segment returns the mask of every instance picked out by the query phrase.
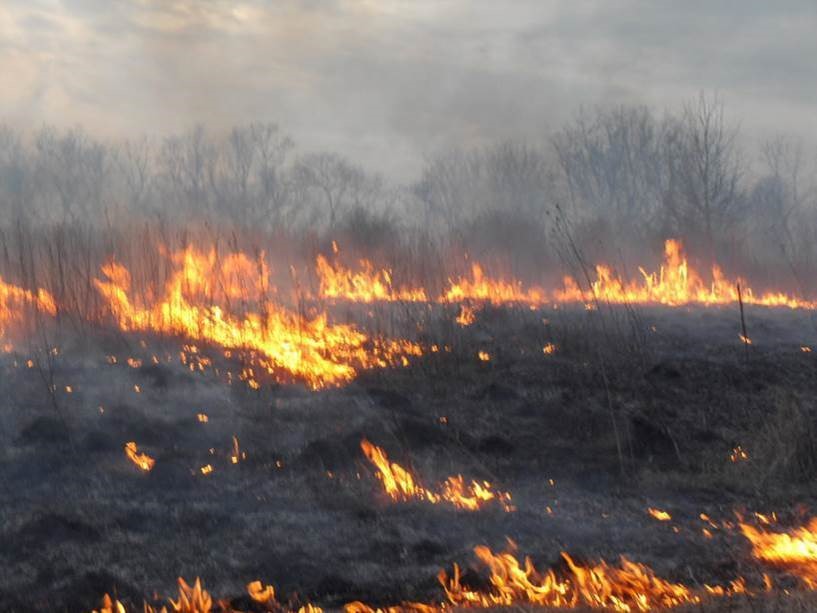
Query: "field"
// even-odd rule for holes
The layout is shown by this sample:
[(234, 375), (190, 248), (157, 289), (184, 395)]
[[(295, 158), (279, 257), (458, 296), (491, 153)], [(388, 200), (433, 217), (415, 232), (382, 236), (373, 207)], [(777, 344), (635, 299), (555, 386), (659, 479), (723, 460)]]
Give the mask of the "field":
[[(35, 350), (30, 342), (9, 343), (0, 359), (0, 527), (0, 611), (90, 611), (107, 592), (135, 611), (144, 601), (158, 605), (177, 595), (176, 577), (201, 578), (207, 591), (237, 610), (267, 610), (247, 596), (246, 584), (257, 579), (274, 586), (278, 600), (295, 608), (308, 602), (330, 609), (361, 600), (371, 607), (447, 601), (436, 574), (460, 565), (463, 585), (490, 593), (489, 573), (473, 552), (481, 544), (498, 553), (515, 546), (519, 559), (528, 554), (539, 569), (564, 568), (563, 551), (580, 563), (617, 562), (620, 556), (647, 566), (659, 577), (698, 590), (744, 578), (746, 591), (763, 596), (751, 606), (787, 611), (798, 602), (780, 592), (805, 586), (802, 566), (770, 565), (752, 555), (752, 545), (737, 526), (738, 514), (754, 526), (761, 514), (785, 525), (804, 524), (814, 506), (813, 474), (817, 461), (813, 434), (817, 391), (817, 330), (811, 311), (747, 306), (744, 323), (752, 344), (744, 344), (738, 305), (670, 307), (603, 306), (599, 309), (483, 305), (469, 326), (456, 325), (456, 305), (335, 304), (332, 317), (394, 328), (415, 325), (426, 352), (398, 365), (362, 371), (344, 385), (315, 389), (298, 382), (226, 380), (225, 373), (242, 370), (240, 358), (215, 345), (169, 335), (99, 326), (61, 329), (51, 350)], [(442, 500), (390, 498), (377, 468), (360, 449), (364, 439), (379, 447), (431, 492), (455, 474), (511, 494), (512, 507), (494, 499), (472, 511)], [(129, 459), (123, 447), (131, 441), (156, 463), (148, 472)], [(741, 598), (704, 598), (706, 607), (737, 606)], [(764, 572), (775, 586), (766, 594)]]

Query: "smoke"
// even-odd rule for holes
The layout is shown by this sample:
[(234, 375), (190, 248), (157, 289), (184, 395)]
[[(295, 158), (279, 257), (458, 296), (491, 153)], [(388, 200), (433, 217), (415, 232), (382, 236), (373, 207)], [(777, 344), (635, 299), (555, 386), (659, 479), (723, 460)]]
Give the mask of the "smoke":
[(36, 127), (45, 122), (65, 127), (80, 124), (96, 136), (115, 137), (170, 133), (201, 122), (216, 130), (254, 119), (278, 122), (308, 149), (336, 150), (399, 181), (416, 175), (425, 157), (455, 145), (464, 147), (511, 139), (537, 140), (569, 118), (577, 107), (631, 102), (673, 108), (702, 89), (718, 91), (753, 139), (765, 137), (773, 130), (796, 131), (815, 143), (817, 139), (809, 114), (815, 103), (813, 61), (817, 48), (812, 33), (817, 22), (817, 9), (808, 0), (789, 4), (785, 15), (763, 2), (688, 3), (672, 6), (633, 1), (614, 5), (525, 1), (508, 6), (487, 2), (259, 2), (130, 1), (109, 3), (87, 0), (65, 4), (11, 0), (0, 7), (0, 68), (11, 86), (0, 92), (0, 119), (18, 127)]

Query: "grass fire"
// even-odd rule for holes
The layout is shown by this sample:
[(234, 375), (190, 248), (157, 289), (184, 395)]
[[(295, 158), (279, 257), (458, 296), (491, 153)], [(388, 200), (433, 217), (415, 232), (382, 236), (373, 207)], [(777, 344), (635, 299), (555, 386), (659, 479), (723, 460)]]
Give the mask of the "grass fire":
[(817, 611), (817, 134), (813, 120), (817, 14), (802, 0), (780, 11), (760, 3), (600, 3), (371, 1), (139, 0), (64, 2), (4, 0), (0, 18), (0, 293), (0, 613), (440, 613), (460, 610), (754, 612)]

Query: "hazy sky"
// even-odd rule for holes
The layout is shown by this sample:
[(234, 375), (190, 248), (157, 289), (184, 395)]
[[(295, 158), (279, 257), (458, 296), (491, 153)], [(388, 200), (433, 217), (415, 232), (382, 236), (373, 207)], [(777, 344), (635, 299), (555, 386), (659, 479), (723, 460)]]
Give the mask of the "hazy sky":
[(80, 125), (109, 138), (142, 133), (161, 135), (202, 122), (217, 128), (254, 119), (277, 121), (303, 149), (335, 149), (395, 177), (410, 177), (424, 157), (442, 148), (514, 137), (538, 142), (581, 106), (634, 103), (675, 108), (701, 90), (717, 91), (748, 138), (756, 140), (777, 130), (795, 133), (817, 144), (817, 0), (749, 0), (621, 1), (543, 0), (274, 0), (264, 1), (190, 0), (0, 0), (0, 120), (23, 127), (43, 124)]

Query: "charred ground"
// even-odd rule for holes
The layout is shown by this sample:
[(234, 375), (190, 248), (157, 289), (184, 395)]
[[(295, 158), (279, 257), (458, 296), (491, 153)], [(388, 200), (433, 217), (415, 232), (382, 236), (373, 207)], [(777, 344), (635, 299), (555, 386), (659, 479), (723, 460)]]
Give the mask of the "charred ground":
[[(752, 346), (743, 345), (735, 308), (607, 309), (598, 312), (484, 308), (473, 326), (426, 329), (441, 347), (403, 368), (365, 372), (349, 386), (313, 392), (298, 384), (228, 385), (213, 370), (228, 363), (217, 348), (198, 347), (215, 365), (202, 373), (179, 361), (183, 341), (92, 330), (63, 334), (57, 355), (29, 366), (22, 345), (1, 356), (2, 430), (0, 532), (0, 611), (82, 611), (92, 609), (106, 591), (136, 605), (175, 594), (175, 577), (202, 577), (210, 592), (241, 600), (245, 583), (257, 578), (273, 584), (283, 597), (296, 596), (330, 607), (359, 599), (375, 605), (411, 600), (440, 601), (436, 573), (456, 562), (468, 569), (467, 582), (485, 581), (471, 551), (478, 543), (502, 550), (508, 537), (544, 566), (555, 563), (562, 549), (580, 558), (616, 560), (620, 554), (652, 566), (661, 576), (687, 582), (724, 583), (738, 575), (760, 581), (745, 540), (725, 532), (705, 537), (699, 514), (728, 519), (738, 510), (790, 513), (813, 506), (817, 449), (814, 445), (817, 357), (806, 349), (817, 332), (809, 312), (757, 308), (747, 313)], [(473, 513), (421, 502), (397, 504), (388, 499), (359, 448), (363, 437), (373, 441), (425, 483), (434, 484), (453, 474), (488, 480), (512, 494), (517, 510), (507, 514), (497, 505)], [(156, 459), (153, 471), (143, 474), (122, 452), (129, 440)], [(646, 513), (648, 506), (670, 511), (673, 522), (658, 522)], [(247, 457), (231, 463), (233, 434)], [(738, 445), (749, 460), (729, 461)], [(547, 342), (557, 346), (553, 354), (542, 353)]]

